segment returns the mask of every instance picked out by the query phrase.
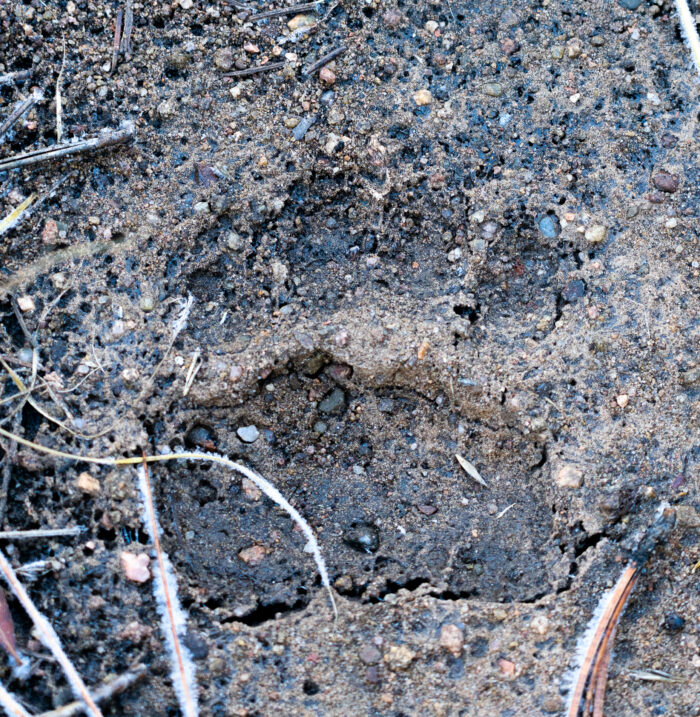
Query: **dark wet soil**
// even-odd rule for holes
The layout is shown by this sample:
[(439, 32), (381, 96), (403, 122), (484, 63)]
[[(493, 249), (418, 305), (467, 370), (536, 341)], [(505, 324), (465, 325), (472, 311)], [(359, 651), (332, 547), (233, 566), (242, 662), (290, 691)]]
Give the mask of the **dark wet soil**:
[[(174, 564), (190, 627), (186, 642), (195, 656), (203, 715), (499, 715), (562, 713), (565, 678), (586, 623), (663, 499), (678, 508), (678, 526), (654, 555), (620, 625), (606, 701), (609, 715), (698, 715), (700, 597), (697, 586), (700, 444), (698, 180), (698, 87), (671, 2), (345, 2), (321, 5), (313, 32), (290, 39), (289, 16), (253, 23), (233, 4), (184, 1), (134, 5), (133, 53), (109, 73), (117, 2), (19, 2), (0, 6), (0, 73), (32, 69), (32, 81), (0, 86), (0, 118), (37, 84), (47, 97), (5, 136), (2, 156), (56, 143), (54, 90), (67, 40), (62, 85), (64, 139), (135, 122), (135, 142), (103, 153), (0, 174), (0, 217), (71, 175), (29, 218), (0, 237), (0, 354), (31, 383), (31, 333), (39, 348), (36, 401), (80, 436), (58, 427), (27, 404), (14, 416), (16, 388), (7, 377), (0, 384), (0, 421), (24, 437), (63, 451), (96, 456), (139, 455), (184, 447), (223, 452), (266, 475), (310, 522), (318, 536), (340, 607), (337, 623), (294, 523), (254, 489), (219, 468), (184, 461), (151, 469), (166, 548)], [(134, 472), (60, 460), (2, 441), (0, 451), (8, 487), (3, 529), (85, 526), (80, 537), (2, 543), (14, 565), (46, 561), (28, 586), (89, 685), (143, 662), (148, 679), (104, 706), (108, 715), (178, 714), (150, 585), (127, 581), (119, 558), (122, 551), (149, 552)], [(20, 648), (37, 653), (33, 675), (21, 683), (3, 666), (1, 680), (38, 712), (67, 702), (71, 693), (17, 603), (9, 597)], [(303, 70), (341, 43), (348, 49), (331, 64), (334, 83)], [(239, 79), (222, 75), (268, 62), (286, 61), (286, 69)], [(452, 653), (439, 643), (445, 624), (462, 630), (463, 648)], [(171, 341), (182, 300), (191, 294), (195, 301), (185, 329)], [(633, 675), (661, 669), (680, 681), (651, 683)], [(473, 463), (488, 486), (482, 487), (458, 465), (455, 453)], [(84, 471), (99, 480), (99, 491), (85, 490)], [(193, 359), (202, 366), (186, 388)]]

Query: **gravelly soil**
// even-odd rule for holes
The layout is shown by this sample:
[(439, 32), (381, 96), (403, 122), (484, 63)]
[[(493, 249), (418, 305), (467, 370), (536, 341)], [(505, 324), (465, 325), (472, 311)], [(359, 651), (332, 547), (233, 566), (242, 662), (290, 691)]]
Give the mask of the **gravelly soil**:
[[(28, 405), (11, 418), (13, 401), (0, 404), (0, 419), (27, 438), (70, 452), (111, 457), (188, 446), (225, 453), (261, 471), (308, 519), (318, 534), (340, 605), (336, 622), (293, 522), (238, 478), (200, 464), (168, 464), (151, 469), (167, 547), (191, 623), (187, 642), (196, 659), (203, 715), (527, 715), (562, 713), (565, 678), (586, 623), (663, 499), (678, 507), (679, 524), (648, 566), (620, 626), (606, 702), (608, 715), (699, 715), (700, 607), (697, 576), (700, 443), (698, 180), (698, 87), (670, 2), (553, 2), (341, 3), (321, 6), (314, 30), (294, 41), (283, 17), (256, 23), (227, 3), (182, 2), (134, 5), (133, 53), (109, 75), (117, 2), (9, 3), (0, 7), (0, 73), (32, 68), (32, 82), (0, 87), (0, 118), (36, 83), (48, 96), (5, 137), (2, 156), (56, 142), (54, 90), (67, 40), (62, 86), (64, 134), (69, 138), (134, 121), (136, 141), (110, 152), (0, 175), (0, 217), (73, 171), (55, 195), (0, 240), (0, 352), (30, 383), (31, 345), (12, 309), (12, 297), (35, 304), (21, 316), (40, 347), (36, 401), (86, 439), (58, 428)], [(149, 552), (133, 472), (59, 460), (2, 442), (0, 452), (9, 482), (4, 528), (86, 526), (80, 538), (4, 544), (14, 564), (50, 561), (29, 588), (90, 685), (142, 661), (149, 678), (105, 706), (108, 715), (178, 714), (149, 585), (127, 581), (119, 561), (121, 551)], [(3, 665), (1, 680), (38, 712), (69, 700), (69, 689), (10, 597), (20, 647), (38, 653), (33, 676), (19, 683)], [(341, 43), (348, 49), (330, 65), (334, 83), (303, 70)], [(287, 61), (286, 69), (239, 80), (221, 74), (268, 61)], [(450, 653), (438, 641), (446, 623), (463, 630), (464, 648)], [(182, 297), (195, 297), (189, 321), (168, 352)], [(638, 669), (664, 669), (681, 682), (644, 682), (629, 676)], [(456, 452), (474, 463), (489, 487), (480, 486), (456, 464)], [(197, 351), (203, 363), (185, 396), (187, 371)], [(85, 470), (100, 481), (93, 495), (76, 484)], [(236, 431), (253, 424), (260, 436), (245, 444)], [(17, 392), (8, 378), (0, 386), (0, 401)]]

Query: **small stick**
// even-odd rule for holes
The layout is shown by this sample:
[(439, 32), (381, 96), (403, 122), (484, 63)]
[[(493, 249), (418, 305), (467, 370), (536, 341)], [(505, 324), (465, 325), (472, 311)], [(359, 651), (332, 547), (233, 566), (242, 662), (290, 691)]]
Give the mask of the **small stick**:
[[(92, 697), (97, 702), (103, 702), (125, 690), (146, 676), (146, 666), (140, 665), (134, 669), (118, 677), (104, 685), (92, 691)], [(83, 712), (84, 708), (84, 703), (75, 701), (54, 710), (42, 713), (36, 717), (73, 717)]]
[(32, 74), (31, 70), (25, 70), (21, 71), (10, 72), (2, 75), (0, 75), (0, 86), (7, 84), (24, 81), (30, 78)]
[(70, 537), (79, 535), (85, 532), (85, 528), (80, 526), (71, 528), (53, 529), (44, 529), (8, 531), (0, 531), (0, 540), (41, 539), (55, 537)]
[(306, 3), (286, 8), (281, 8), (267, 11), (250, 16), (247, 20), (255, 21), (298, 13), (311, 10), (316, 11), (321, 3), (321, 0), (317, 2)]
[(223, 74), (222, 77), (234, 77), (232, 78), (251, 76), (260, 73), (281, 69), (285, 67), (286, 63), (284, 62), (279, 62), (277, 63), (271, 63), (234, 72)]
[(2, 551), (0, 551), (0, 568), (6, 581), (34, 624), (42, 642), (52, 653), (61, 666), (76, 696), (82, 700), (88, 711), (94, 717), (103, 717), (101, 712), (90, 695), (82, 679), (61, 646), (58, 636), (48, 621), (39, 611), (34, 604)]
[(310, 75), (319, 70), (331, 61), (343, 53), (347, 50), (347, 46), (339, 46), (322, 57), (316, 62), (306, 69), (305, 69), (303, 74)]
[(15, 697), (0, 684), (0, 704), (8, 716), (13, 717), (32, 717), (17, 701)]
[(131, 140), (136, 132), (133, 122), (127, 121), (117, 129), (102, 130), (99, 134), (91, 138), (74, 142), (68, 142), (49, 148), (45, 148), (13, 156), (5, 160), (0, 160), (0, 172), (62, 158), (77, 154), (99, 150), (119, 145)]
[(1, 140), (4, 136), (20, 117), (30, 110), (37, 102), (43, 99), (43, 94), (40, 89), (35, 88), (28, 98), (19, 104), (8, 117), (0, 126), (0, 138)]
[(238, 9), (250, 12), (251, 8), (243, 3), (239, 2), (237, 1), (239, 0), (225, 0), (226, 3)]
[(110, 74), (115, 71), (118, 61), (118, 57), (120, 49), (120, 45), (123, 13), (121, 7), (117, 12), (115, 20), (115, 29), (112, 53), (112, 58), (110, 70)]
[(124, 15), (124, 26), (119, 51), (128, 59), (131, 57), (131, 35), (133, 27), (133, 17), (132, 0), (126, 0), (126, 7)]

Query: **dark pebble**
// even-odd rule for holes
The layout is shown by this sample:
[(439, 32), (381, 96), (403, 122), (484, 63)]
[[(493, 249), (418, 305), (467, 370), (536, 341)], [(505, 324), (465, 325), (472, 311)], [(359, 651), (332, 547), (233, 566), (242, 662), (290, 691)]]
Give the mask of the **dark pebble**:
[(675, 135), (669, 133), (665, 133), (660, 140), (661, 146), (665, 148), (672, 148), (676, 146), (678, 139)]
[(341, 413), (345, 406), (345, 395), (341, 388), (336, 388), (325, 398), (320, 403), (318, 407), (320, 412), (327, 414)]
[(395, 401), (391, 398), (381, 398), (378, 403), (378, 408), (379, 412), (386, 413), (393, 413), (395, 409)]
[(665, 619), (663, 625), (664, 629), (669, 632), (677, 632), (683, 630), (685, 623), (685, 619), (678, 615), (674, 613), (670, 613)]
[(208, 450), (213, 450), (215, 446), (216, 437), (213, 431), (208, 427), (201, 425), (194, 425), (187, 433), (185, 437), (185, 445), (191, 448), (202, 448)]
[(265, 428), (261, 432), (267, 443), (271, 445), (275, 444), (277, 439), (274, 433), (271, 429)]
[(365, 679), (367, 683), (373, 684), (377, 684), (379, 681), (379, 673), (377, 667), (373, 666), (368, 667), (365, 673)]
[(379, 546), (379, 537), (377, 528), (363, 521), (352, 524), (350, 528), (344, 533), (343, 539), (345, 543), (354, 549), (360, 552), (368, 553), (375, 552)]
[(665, 198), (663, 193), (657, 191), (650, 194), (647, 197), (649, 201), (654, 204), (660, 204), (664, 202)]
[(359, 650), (359, 659), (365, 664), (370, 665), (377, 664), (381, 659), (381, 654), (375, 646), (370, 644), (366, 644)]
[(328, 369), (328, 373), (333, 380), (338, 381), (343, 381), (349, 379), (352, 375), (353, 372), (352, 367), (346, 364), (332, 364)]
[(208, 655), (208, 646), (206, 642), (199, 634), (188, 631), (183, 638), (183, 642), (190, 651), (194, 659), (200, 660), (206, 658)]
[(581, 280), (571, 280), (566, 286), (562, 292), (562, 299), (568, 303), (574, 303), (584, 296), (585, 292), (585, 283)]
[(653, 177), (653, 181), (656, 188), (664, 192), (673, 193), (677, 191), (679, 186), (679, 181), (677, 176), (666, 172), (659, 172)]

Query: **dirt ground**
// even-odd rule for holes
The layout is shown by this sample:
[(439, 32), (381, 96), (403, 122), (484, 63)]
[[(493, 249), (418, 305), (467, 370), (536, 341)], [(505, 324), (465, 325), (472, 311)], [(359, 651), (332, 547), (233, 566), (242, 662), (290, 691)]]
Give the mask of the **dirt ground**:
[[(164, 464), (151, 469), (167, 549), (189, 619), (188, 643), (196, 662), (202, 715), (514, 716), (561, 713), (578, 642), (603, 592), (612, 586), (662, 500), (677, 508), (678, 524), (647, 565), (618, 630), (606, 701), (606, 715), (699, 715), (700, 660), (700, 511), (699, 87), (670, 0), (394, 1), (329, 0), (313, 10), (255, 21), (234, 2), (133, 3), (132, 52), (110, 74), (117, 0), (0, 3), (0, 73), (32, 69), (32, 80), (0, 87), (0, 121), (37, 85), (47, 96), (5, 136), (1, 157), (56, 143), (56, 84), (61, 69), (64, 139), (134, 122), (135, 140), (110, 151), (0, 173), (0, 218), (71, 173), (32, 215), (0, 238), (0, 354), (30, 384), (32, 335), (39, 349), (34, 399), (73, 434), (19, 401), (7, 374), (0, 384), (0, 418), (7, 429), (55, 449), (95, 456), (128, 456), (186, 447), (223, 452), (266, 475), (312, 524), (327, 561), (340, 612), (337, 622), (295, 524), (256, 490), (222, 469), (191, 463)], [(151, 586), (127, 580), (119, 558), (123, 551), (150, 553), (134, 472), (60, 460), (2, 440), (3, 530), (85, 526), (82, 536), (1, 543), (16, 568), (40, 559), (44, 569), (25, 575), (31, 595), (55, 627), (85, 681), (93, 686), (142, 662), (148, 677), (104, 706), (105, 715), (178, 715)], [(33, 674), (19, 682), (2, 659), (0, 680), (37, 713), (70, 701), (70, 690), (16, 601), (8, 595), (19, 647), (33, 656)], [(269, 62), (285, 62), (281, 69), (236, 79), (222, 75)], [(183, 298), (195, 299), (186, 329), (170, 341)], [(304, 70), (341, 44), (347, 49), (320, 73)], [(473, 462), (488, 486), (483, 488), (459, 467), (456, 452)], [(439, 637), (445, 624), (461, 629), (448, 650)], [(639, 670), (672, 674), (674, 681), (640, 680)], [(186, 387), (191, 362), (202, 365)]]

